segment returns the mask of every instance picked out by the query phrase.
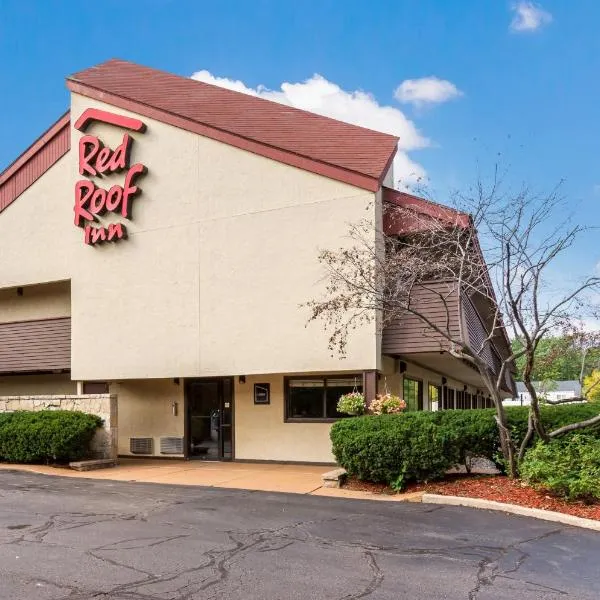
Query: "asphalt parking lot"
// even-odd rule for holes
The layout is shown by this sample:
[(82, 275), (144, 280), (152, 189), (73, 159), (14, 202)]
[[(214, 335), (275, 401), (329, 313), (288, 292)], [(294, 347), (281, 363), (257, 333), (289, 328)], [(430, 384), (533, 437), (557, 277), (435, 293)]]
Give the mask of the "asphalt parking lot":
[(298, 599), (510, 599), (599, 599), (600, 533), (535, 520), (457, 507), (335, 499), (301, 495), (63, 478), (3, 470), (0, 474), (0, 600), (51, 599), (241, 599), (245, 600)]

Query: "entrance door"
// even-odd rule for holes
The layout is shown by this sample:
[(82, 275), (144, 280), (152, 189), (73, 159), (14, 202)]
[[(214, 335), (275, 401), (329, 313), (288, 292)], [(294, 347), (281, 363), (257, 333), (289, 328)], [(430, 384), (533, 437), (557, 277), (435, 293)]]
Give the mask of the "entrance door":
[(228, 378), (212, 378), (210, 379), (195, 379), (187, 380), (185, 389), (187, 410), (186, 419), (186, 435), (187, 457), (206, 460), (232, 460), (232, 380)]

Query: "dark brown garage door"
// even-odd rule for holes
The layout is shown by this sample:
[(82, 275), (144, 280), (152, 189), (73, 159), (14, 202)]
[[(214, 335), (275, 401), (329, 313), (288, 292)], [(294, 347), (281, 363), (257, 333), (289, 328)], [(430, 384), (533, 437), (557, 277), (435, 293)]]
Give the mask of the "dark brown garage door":
[(70, 370), (71, 362), (70, 356), (71, 336), (71, 318), (62, 318), (6, 323), (0, 323), (0, 373), (26, 373)]

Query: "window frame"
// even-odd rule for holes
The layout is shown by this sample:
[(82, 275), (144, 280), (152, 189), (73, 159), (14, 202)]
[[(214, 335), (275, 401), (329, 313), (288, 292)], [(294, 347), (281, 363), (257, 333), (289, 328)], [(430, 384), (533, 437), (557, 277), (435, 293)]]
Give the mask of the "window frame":
[[(404, 375), (402, 383), (402, 391), (403, 397), (406, 402), (407, 406), (407, 412), (421, 412), (425, 411), (424, 404), (424, 380), (422, 379)], [(404, 386), (406, 381), (409, 381), (417, 383), (417, 409), (413, 411), (408, 410), (408, 402), (405, 397), (405, 390)]]
[(429, 408), (427, 409), (431, 412), (435, 412), (432, 407), (434, 402), (432, 398), (431, 392), (432, 388), (436, 390), (437, 398), (435, 401), (437, 405), (436, 411), (442, 410), (440, 407), (442, 403), (442, 390), (443, 386), (432, 383), (429, 380), (427, 388), (428, 402)]
[(284, 423), (333, 423), (345, 417), (316, 417), (312, 418), (290, 417), (291, 412), (290, 408), (290, 382), (300, 380), (321, 379), (323, 382), (323, 406), (323, 415), (326, 415), (327, 405), (327, 379), (356, 379), (361, 392), (364, 393), (364, 377), (362, 373), (352, 373), (348, 374), (306, 375), (288, 376), (284, 377)]
[[(82, 381), (81, 390), (83, 395), (104, 395), (110, 393), (110, 386), (109, 382), (105, 381)], [(99, 388), (101, 385), (104, 391), (86, 391), (86, 386), (94, 387), (95, 386)]]
[[(456, 390), (453, 386), (443, 385), (442, 388), (443, 408), (440, 410), (456, 410)], [(450, 406), (450, 396), (451, 400), (452, 406)]]

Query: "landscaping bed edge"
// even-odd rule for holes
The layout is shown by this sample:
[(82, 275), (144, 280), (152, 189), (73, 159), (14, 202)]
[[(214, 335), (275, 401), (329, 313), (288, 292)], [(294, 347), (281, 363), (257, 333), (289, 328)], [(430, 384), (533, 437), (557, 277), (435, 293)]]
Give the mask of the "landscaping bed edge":
[(437, 494), (424, 493), (421, 500), (424, 503), (449, 505), (500, 511), (518, 515), (531, 517), (539, 519), (593, 530), (600, 531), (600, 521), (575, 516), (558, 512), (526, 507), (522, 506), (477, 498), (473, 498), (457, 496), (449, 496)]

